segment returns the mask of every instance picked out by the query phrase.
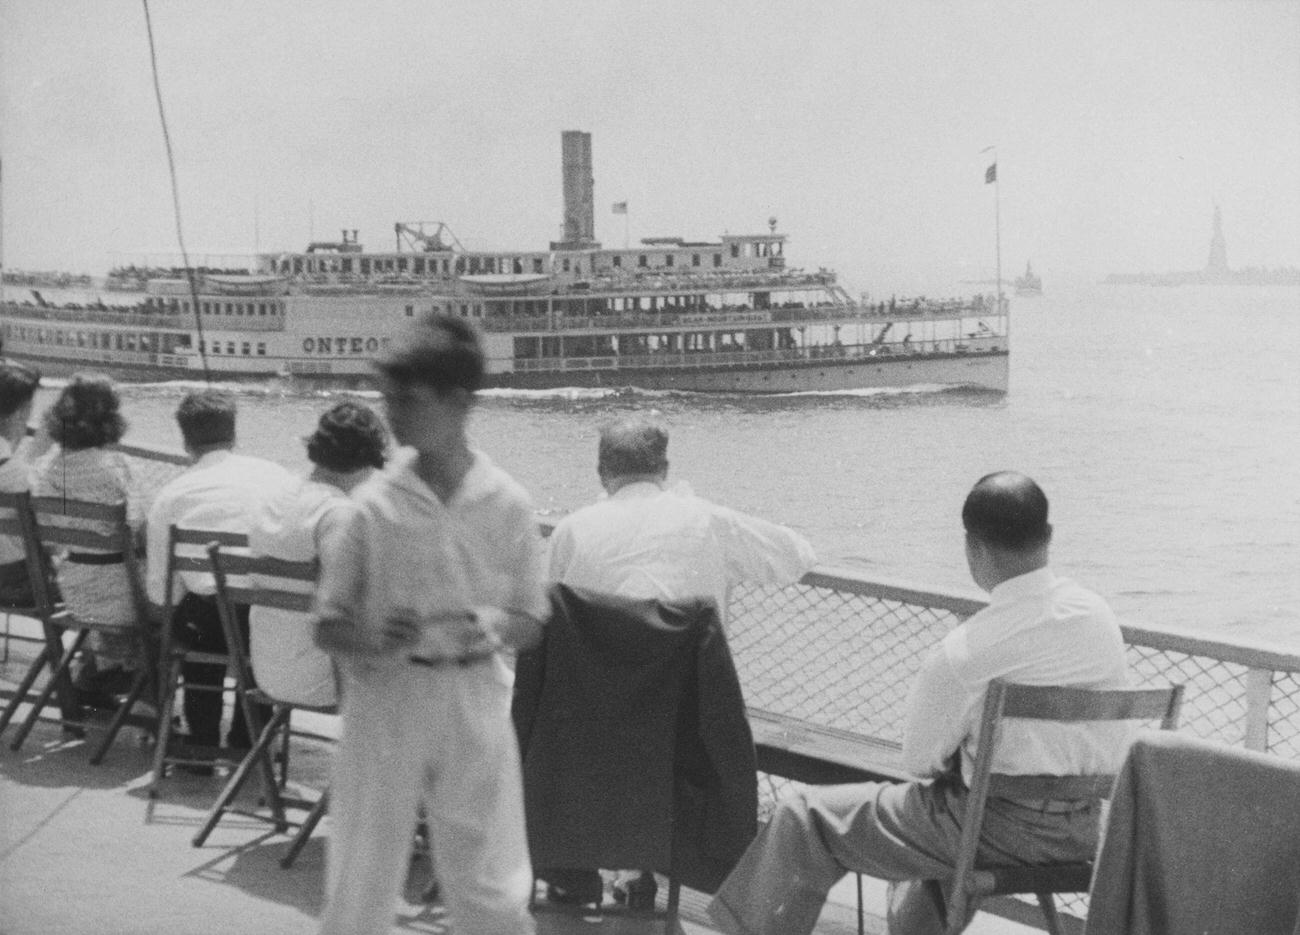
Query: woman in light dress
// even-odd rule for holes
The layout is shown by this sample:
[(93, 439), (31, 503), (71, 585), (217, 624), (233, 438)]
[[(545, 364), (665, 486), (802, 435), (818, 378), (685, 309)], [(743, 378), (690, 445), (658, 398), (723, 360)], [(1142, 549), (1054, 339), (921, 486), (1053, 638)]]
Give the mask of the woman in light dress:
[[(135, 539), (140, 533), (145, 514), (142, 490), (125, 457), (109, 447), (119, 441), (126, 428), (116, 387), (108, 377), (83, 372), (74, 376), (44, 415), (44, 426), (57, 446), (35, 464), (32, 480), (33, 496), (56, 496), (107, 504), (126, 503), (128, 523)], [(84, 663), (74, 682), (83, 691), (118, 694), (126, 690), (136, 669), (144, 663), (141, 638), (142, 590), (123, 554), (84, 549), (56, 557), (57, 578), (67, 609), (77, 617), (95, 620), (114, 629), (93, 631), (90, 641), (93, 659)], [(60, 521), (62, 525), (107, 531), (101, 521), (69, 518)]]

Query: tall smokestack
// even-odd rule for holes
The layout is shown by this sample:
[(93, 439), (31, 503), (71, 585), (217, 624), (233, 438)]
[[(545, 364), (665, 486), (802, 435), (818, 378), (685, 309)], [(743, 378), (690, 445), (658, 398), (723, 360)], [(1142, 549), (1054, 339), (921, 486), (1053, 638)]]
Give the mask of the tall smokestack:
[(562, 160), (564, 207), (564, 225), (563, 242), (551, 246), (557, 249), (598, 248), (599, 244), (594, 240), (594, 180), (592, 167), (591, 134), (581, 131), (562, 131)]

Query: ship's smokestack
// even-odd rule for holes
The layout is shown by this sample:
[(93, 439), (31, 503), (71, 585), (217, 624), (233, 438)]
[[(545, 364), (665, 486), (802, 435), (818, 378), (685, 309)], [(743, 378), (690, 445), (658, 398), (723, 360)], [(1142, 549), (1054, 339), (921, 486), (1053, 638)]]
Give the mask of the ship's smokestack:
[(594, 240), (594, 180), (592, 166), (591, 134), (583, 131), (562, 131), (562, 159), (564, 210), (563, 242), (552, 244), (552, 249), (569, 249), (598, 248), (599, 244)]

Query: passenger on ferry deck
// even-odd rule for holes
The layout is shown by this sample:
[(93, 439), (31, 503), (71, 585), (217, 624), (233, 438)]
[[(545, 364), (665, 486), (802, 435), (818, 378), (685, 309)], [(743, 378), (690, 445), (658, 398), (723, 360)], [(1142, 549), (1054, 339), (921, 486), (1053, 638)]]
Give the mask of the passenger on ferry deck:
[[(305, 439), (308, 457), (313, 466), (309, 474), (265, 502), (248, 535), (251, 553), (293, 561), (316, 561), (343, 522), (349, 493), (385, 463), (386, 433), (378, 416), (364, 404), (345, 400), (323, 413), (313, 434)], [(331, 656), (315, 644), (313, 618), (308, 614), (255, 605), (250, 614), (251, 663), (259, 686), (276, 700), (301, 705), (327, 707), (338, 703), (336, 676)]]
[(603, 427), (599, 440), (597, 472), (606, 496), (560, 520), (550, 538), (549, 569), (551, 580), (587, 589), (631, 597), (670, 601), (704, 597), (714, 599), (725, 623), (729, 588), (745, 580), (784, 585), (798, 580), (817, 561), (810, 543), (789, 528), (715, 504), (693, 494), (685, 484), (668, 485), (668, 433), (661, 425), (643, 417), (627, 417)]
[(466, 431), (475, 392), (482, 383), (485, 360), (477, 334), (468, 322), (448, 316), (428, 316), (388, 350), (377, 364), (391, 431), (402, 448), (387, 469), (354, 492), (338, 535), (326, 543), (317, 600), (317, 642), (336, 656), (343, 679), (341, 733), (331, 786), (328, 894), (320, 931), (326, 935), (387, 932), (393, 923), (396, 898), (405, 879), (418, 804), (423, 802), (435, 869), (457, 935), (527, 934), (535, 930), (528, 906), (533, 881), (526, 840), (517, 742), (510, 716), (513, 675), (500, 653), (535, 643), (549, 609), (543, 576), (541, 543), (531, 501), (520, 486), (469, 443)]
[[(193, 465), (162, 488), (148, 512), (146, 590), (160, 617), (165, 595), (170, 526), (248, 534), (262, 501), (293, 484), (293, 474), (268, 460), (234, 453), (236, 438), (236, 403), (233, 395), (216, 389), (189, 393), (178, 406), (176, 418)], [(174, 586), (182, 597), (176, 602), (172, 623), (178, 640), (197, 651), (226, 652), (226, 646), (215, 599), (215, 583), (209, 573), (180, 572)], [(224, 702), (221, 692), (184, 692), (184, 713), (193, 745), (218, 746)], [(185, 684), (221, 685), (225, 674), (225, 666), (185, 662), (181, 673)], [(236, 705), (227, 740), (230, 747), (247, 747), (251, 745), (241, 706)], [(248, 635), (248, 606), (237, 606), (239, 624), (245, 643)]]
[[(729, 588), (743, 580), (783, 585), (797, 581), (816, 561), (813, 549), (803, 537), (785, 527), (723, 507), (693, 495), (684, 485), (668, 487), (668, 432), (659, 424), (643, 417), (627, 417), (605, 426), (599, 436), (597, 472), (606, 497), (561, 519), (550, 538), (549, 571), (553, 581), (605, 593), (670, 602), (698, 598), (712, 599), (725, 625)], [(548, 897), (557, 901), (593, 902), (600, 893), (600, 880), (594, 869), (544, 868), (537, 874), (548, 881)], [(650, 901), (656, 886), (652, 874), (629, 880), (625, 872), (615, 884), (614, 898)]]
[[(1127, 686), (1124, 643), (1113, 613), (1101, 598), (1068, 579), (1056, 577), (1047, 562), (1051, 530), (1046, 496), (1030, 478), (1010, 471), (984, 476), (968, 495), (962, 512), (968, 564), (975, 582), (991, 594), (989, 605), (948, 634), (925, 660), (909, 698), (903, 745), (903, 765), (917, 781), (812, 787), (785, 797), (707, 909), (724, 932), (740, 935), (805, 935), (812, 932), (831, 887), (852, 870), (891, 882), (886, 920), (891, 935), (931, 935), (945, 931), (944, 895), (934, 878), (950, 873), (955, 864), (984, 695), (995, 677), (1028, 684), (1113, 689)], [(980, 857), (1043, 864), (1091, 860), (1097, 845), (1100, 805), (1094, 800), (989, 800), (981, 840)], [(996, 767), (1006, 773), (1065, 774), (1117, 771), (1126, 751), (1129, 731), (1123, 723), (1062, 724), (1015, 722), (1007, 724), (1006, 760)]]
[[(127, 428), (116, 387), (107, 376), (82, 372), (74, 376), (43, 416), (44, 429), (58, 446), (35, 465), (31, 488), (35, 496), (55, 496), (106, 504), (126, 503), (128, 524), (136, 534), (141, 534), (144, 521), (143, 491), (124, 456), (108, 447), (119, 441)], [(142, 581), (134, 580), (124, 555), (84, 549), (67, 553), (57, 565), (58, 585), (68, 609), (75, 615), (120, 628), (119, 632), (96, 630), (91, 635), (92, 659), (83, 665), (73, 682), (80, 691), (119, 694), (128, 690), (134, 670), (144, 663), (138, 615), (144, 605)], [(68, 517), (59, 521), (61, 525), (106, 531), (102, 522)]]
[[(22, 493), (29, 490), (29, 465), (24, 453), (18, 450), (25, 436), (35, 393), (40, 381), (40, 375), (36, 370), (19, 363), (0, 359), (0, 493)], [(33, 594), (27, 571), (24, 546), (20, 538), (0, 535), (0, 606), (22, 608), (32, 606)]]

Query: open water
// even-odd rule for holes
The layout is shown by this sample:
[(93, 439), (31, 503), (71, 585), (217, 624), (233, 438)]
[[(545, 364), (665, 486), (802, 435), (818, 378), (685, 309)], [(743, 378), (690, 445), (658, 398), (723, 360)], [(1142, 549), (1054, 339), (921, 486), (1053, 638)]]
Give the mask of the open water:
[[(854, 394), (747, 397), (574, 391), (487, 394), (479, 406), (472, 429), (477, 445), (528, 487), (540, 508), (559, 514), (589, 502), (600, 493), (595, 472), (596, 436), (601, 422), (627, 411), (658, 412), (670, 428), (671, 475), (717, 501), (791, 525), (809, 537), (825, 563), (848, 564), (874, 576), (945, 590), (973, 592), (965, 568), (959, 510), (969, 486), (985, 472), (1012, 467), (1036, 477), (1051, 498), (1057, 569), (1099, 590), (1127, 622), (1196, 627), (1300, 649), (1300, 292), (1279, 287), (1127, 287), (1050, 284), (1047, 296), (1012, 300), (1011, 390), (1008, 396), (934, 388)], [(307, 465), (298, 437), (310, 430), (328, 396), (270, 384), (241, 388), (240, 448), (299, 468)], [(176, 447), (179, 441), (171, 415), (186, 386), (127, 386), (128, 440)]]

